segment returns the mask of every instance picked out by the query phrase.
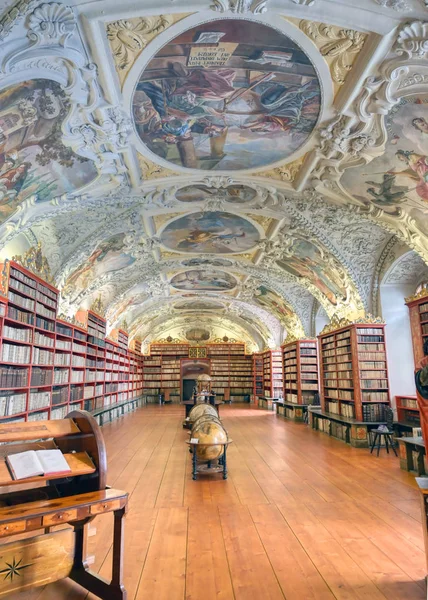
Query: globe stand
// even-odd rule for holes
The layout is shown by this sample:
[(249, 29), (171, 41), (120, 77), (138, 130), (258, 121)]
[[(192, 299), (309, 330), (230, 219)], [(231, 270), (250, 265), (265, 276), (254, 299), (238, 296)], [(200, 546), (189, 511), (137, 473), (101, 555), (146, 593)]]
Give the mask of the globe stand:
[[(197, 480), (198, 473), (223, 473), (223, 479), (226, 480), (228, 476), (227, 465), (227, 447), (232, 441), (230, 438), (227, 442), (210, 444), (201, 444), (189, 441), (185, 442), (189, 445), (189, 448), (192, 453), (192, 479)], [(205, 463), (198, 462), (197, 453), (197, 446), (202, 446), (206, 447), (211, 446), (218, 446), (222, 445), (224, 448), (222, 456), (218, 460), (218, 466), (213, 466), (212, 461), (204, 462)]]

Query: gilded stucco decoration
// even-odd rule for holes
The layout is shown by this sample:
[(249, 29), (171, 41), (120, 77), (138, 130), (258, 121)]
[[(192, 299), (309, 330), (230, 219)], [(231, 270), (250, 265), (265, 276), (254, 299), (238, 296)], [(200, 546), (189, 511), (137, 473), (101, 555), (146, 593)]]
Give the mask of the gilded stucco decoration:
[(342, 86), (345, 82), (347, 76), (352, 69), (354, 63), (357, 57), (363, 48), (367, 35), (361, 32), (348, 28), (343, 28), (328, 24), (302, 20), (299, 24), (300, 29), (314, 42), (329, 65), (331, 70), (332, 79), (338, 86)]
[(53, 278), (47, 258), (43, 255), (41, 242), (40, 241), (37, 245), (30, 248), (22, 255), (12, 256), (12, 260), (24, 267), (36, 275), (48, 282), (53, 284)]
[(127, 19), (123, 19), (108, 23), (106, 27), (107, 36), (111, 49), (117, 73), (121, 84), (124, 82), (132, 66), (145, 47), (158, 35), (174, 23), (189, 15), (182, 14), (180, 15), (165, 15), (145, 17), (139, 17)]
[(156, 164), (147, 158), (138, 153), (138, 160), (142, 174), (143, 181), (150, 181), (148, 180), (167, 178), (178, 174), (172, 170), (168, 169)]

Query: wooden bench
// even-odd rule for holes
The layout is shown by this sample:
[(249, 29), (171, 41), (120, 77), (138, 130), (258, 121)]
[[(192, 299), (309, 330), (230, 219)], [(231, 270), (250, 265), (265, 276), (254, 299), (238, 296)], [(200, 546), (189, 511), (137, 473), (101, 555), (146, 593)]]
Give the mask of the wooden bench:
[[(9, 596), (13, 593), (48, 584), (63, 578), (69, 577), (103, 600), (126, 600), (127, 596), (123, 584), (123, 519), (127, 510), (128, 493), (110, 488), (106, 486), (107, 462), (105, 446), (101, 431), (93, 416), (83, 411), (72, 411), (64, 420), (0, 424), (0, 574), (0, 598)], [(18, 480), (13, 479), (5, 461), (5, 456), (29, 450), (50, 449), (61, 449), (71, 470), (71, 475), (41, 476)], [(88, 524), (98, 515), (113, 512), (113, 551), (112, 578), (110, 582), (91, 572), (86, 562), (87, 550)]]

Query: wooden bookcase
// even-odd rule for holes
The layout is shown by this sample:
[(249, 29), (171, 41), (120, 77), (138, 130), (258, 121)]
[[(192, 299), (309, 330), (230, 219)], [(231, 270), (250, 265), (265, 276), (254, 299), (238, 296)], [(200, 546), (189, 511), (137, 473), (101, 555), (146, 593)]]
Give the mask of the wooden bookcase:
[(321, 412), (317, 413), (310, 411), (312, 426), (351, 443), (355, 446), (368, 446), (370, 430), (385, 422), (385, 408), (390, 402), (385, 336), (385, 324), (376, 324), (359, 323), (347, 325), (336, 330), (323, 333), (319, 336)]
[(313, 404), (315, 395), (319, 391), (318, 374), (318, 363), (317, 340), (303, 339), (283, 344), (282, 348), (283, 360), (284, 382), (284, 400), (278, 403), (277, 407), (278, 413), (288, 418), (296, 420), (304, 420), (307, 406)]
[[(405, 300), (409, 310), (413, 350), (415, 366), (417, 368), (424, 355), (423, 347), (428, 337), (428, 289), (424, 288), (417, 294)], [(419, 422), (419, 426), (421, 426), (421, 420), (416, 398), (416, 407), (412, 412), (408, 409), (404, 411), (402, 410), (398, 414), (398, 403), (397, 408), (398, 421), (400, 428), (405, 428), (406, 422), (415, 420), (418, 418)]]
[(259, 353), (253, 353), (253, 390), (254, 402), (258, 402), (259, 397), (263, 396), (264, 390), (263, 384), (264, 380), (263, 359), (263, 355)]
[[(90, 411), (102, 410), (111, 404), (122, 404), (128, 400), (133, 400), (142, 393), (142, 358), (140, 353), (127, 351), (127, 335), (121, 331), (120, 343), (116, 344), (117, 354), (118, 389), (115, 396), (109, 398), (110, 369), (106, 368), (106, 357), (105, 320), (91, 311), (79, 311), (78, 320), (81, 326), (72, 324), (57, 318), (58, 290), (12, 260), (2, 264), (2, 292), (5, 296), (0, 298), (0, 392), (0, 421), (34, 421), (63, 418), (70, 410), (84, 408)], [(131, 384), (130, 373), (131, 355), (133, 367), (133, 378)]]
[(211, 363), (212, 388), (216, 393), (220, 400), (240, 402), (249, 399), (253, 391), (253, 357), (245, 353), (245, 343), (216, 343), (214, 344), (207, 344), (207, 355)]
[(150, 354), (144, 357), (143, 365), (144, 379), (144, 393), (149, 403), (158, 402), (161, 393), (166, 401), (179, 402), (181, 395), (181, 359), (188, 357), (190, 344), (185, 343), (154, 343), (150, 345)]
[(421, 292), (421, 293), (405, 300), (409, 310), (413, 349), (415, 365), (418, 365), (424, 356), (423, 347), (424, 342), (428, 339), (428, 291), (425, 287)]
[(418, 406), (416, 395), (401, 395), (395, 396), (397, 412), (397, 423), (393, 425), (398, 431), (398, 435), (406, 437), (417, 437), (422, 435), (421, 430), (421, 425), (420, 412)]
[(283, 367), (282, 350), (269, 350), (262, 353), (263, 361), (263, 396), (268, 399), (271, 398), (282, 398), (283, 394)]

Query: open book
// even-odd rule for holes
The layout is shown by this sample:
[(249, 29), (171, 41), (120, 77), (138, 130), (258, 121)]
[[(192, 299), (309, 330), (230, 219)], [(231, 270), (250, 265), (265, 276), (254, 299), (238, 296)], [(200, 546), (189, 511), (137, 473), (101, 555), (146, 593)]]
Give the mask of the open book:
[(53, 475), (67, 475), (71, 470), (61, 451), (57, 449), (49, 450), (28, 451), (7, 456), (6, 461), (12, 475), (13, 479), (18, 480), (42, 475), (46, 476)]

